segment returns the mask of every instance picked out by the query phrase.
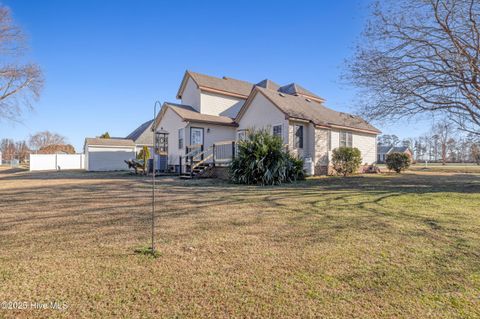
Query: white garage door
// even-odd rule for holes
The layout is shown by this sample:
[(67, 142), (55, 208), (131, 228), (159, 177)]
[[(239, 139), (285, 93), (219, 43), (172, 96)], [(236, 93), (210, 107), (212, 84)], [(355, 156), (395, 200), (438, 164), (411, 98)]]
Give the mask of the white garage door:
[(93, 148), (89, 148), (88, 157), (88, 171), (107, 171), (124, 170), (128, 170), (128, 165), (123, 161), (128, 160), (135, 158), (135, 154), (134, 149), (116, 148), (106, 148), (97, 147)]

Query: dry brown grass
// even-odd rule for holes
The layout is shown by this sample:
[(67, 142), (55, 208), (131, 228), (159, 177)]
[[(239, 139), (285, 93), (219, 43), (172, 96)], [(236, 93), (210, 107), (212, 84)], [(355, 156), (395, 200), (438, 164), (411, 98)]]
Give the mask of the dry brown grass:
[(392, 175), (312, 179), (295, 185), (262, 188), (232, 185), (210, 180), (184, 182), (173, 178), (160, 178), (158, 192), (157, 243), (162, 255), (156, 259), (133, 253), (134, 249), (148, 244), (151, 188), (146, 180), (123, 173), (101, 174), (73, 172), (49, 173), (0, 173), (0, 301), (63, 302), (69, 307), (65, 310), (0, 310), (0, 318), (54, 317), (75, 318), (182, 318), (201, 317), (224, 318), (234, 317), (295, 318), (471, 318), (480, 316), (480, 175)]

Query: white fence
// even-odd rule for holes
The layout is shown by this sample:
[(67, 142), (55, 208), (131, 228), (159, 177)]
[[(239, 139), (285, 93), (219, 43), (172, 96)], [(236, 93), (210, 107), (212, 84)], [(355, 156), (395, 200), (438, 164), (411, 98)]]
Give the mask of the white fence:
[(85, 169), (85, 158), (84, 154), (30, 154), (30, 171), (47, 170), (58, 170)]

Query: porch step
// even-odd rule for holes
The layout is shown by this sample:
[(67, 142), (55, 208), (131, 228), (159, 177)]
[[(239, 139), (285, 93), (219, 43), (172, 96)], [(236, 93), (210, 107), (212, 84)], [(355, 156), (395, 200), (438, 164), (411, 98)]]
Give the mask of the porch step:
[(181, 179), (186, 179), (199, 178), (204, 177), (203, 174), (205, 172), (212, 167), (214, 166), (210, 164), (202, 164), (193, 169), (193, 174), (187, 173), (182, 173), (180, 176)]

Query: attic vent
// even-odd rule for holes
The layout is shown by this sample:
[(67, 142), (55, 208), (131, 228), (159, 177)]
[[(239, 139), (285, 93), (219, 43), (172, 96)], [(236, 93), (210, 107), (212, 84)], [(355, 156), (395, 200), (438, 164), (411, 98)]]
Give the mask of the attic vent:
[(279, 95), (283, 97), (285, 97), (285, 94), (284, 94), (280, 92)]
[(229, 78), (225, 76), (221, 77), (225, 80), (227, 80)]
[(311, 99), (308, 98), (304, 99), (308, 102), (311, 102)]

